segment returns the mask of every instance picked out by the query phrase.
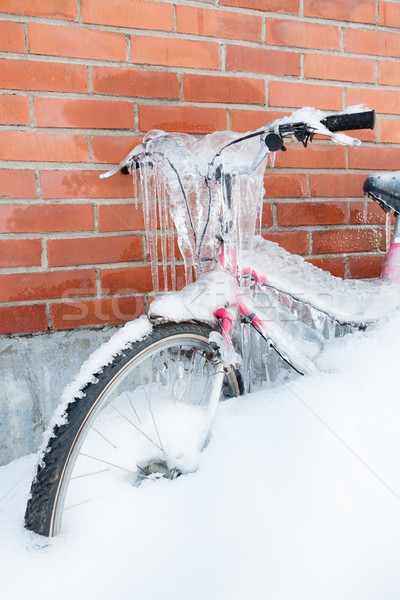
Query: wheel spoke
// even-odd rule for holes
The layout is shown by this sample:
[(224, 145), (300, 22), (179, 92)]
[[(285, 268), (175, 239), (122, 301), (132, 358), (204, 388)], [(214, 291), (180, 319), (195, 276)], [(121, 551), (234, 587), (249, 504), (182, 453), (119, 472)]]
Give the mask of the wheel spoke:
[(155, 443), (145, 432), (138, 427), (125, 415), (111, 403), (110, 406), (123, 418), (137, 431), (143, 435), (143, 436), (160, 450), (162, 450), (162, 448)]
[(130, 397), (128, 393), (129, 392), (125, 392), (125, 396), (126, 395), (134, 413), (139, 422), (140, 424), (141, 422), (141, 421), (137, 412), (133, 405)]
[(80, 455), (87, 458), (106, 464), (124, 471), (134, 474), (136, 474), (136, 472), (111, 462), (103, 459), (89, 455), (85, 453), (80, 452)]
[(94, 427), (92, 427), (92, 430), (96, 433), (106, 441), (114, 448), (116, 449), (117, 447), (104, 435)]
[(88, 477), (94, 475), (100, 474), (105, 472), (109, 472), (110, 470), (108, 467), (107, 469), (103, 469), (98, 471), (93, 472), (80, 475), (74, 476), (70, 478), (71, 481), (74, 480), (83, 478)]

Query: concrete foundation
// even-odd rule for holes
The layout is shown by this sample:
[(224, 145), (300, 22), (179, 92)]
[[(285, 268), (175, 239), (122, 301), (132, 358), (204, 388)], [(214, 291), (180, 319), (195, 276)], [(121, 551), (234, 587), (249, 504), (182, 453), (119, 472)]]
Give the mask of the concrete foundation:
[(47, 427), (65, 386), (76, 376), (82, 364), (94, 351), (116, 331), (118, 327), (108, 327), (103, 329), (89, 329), (46, 333), (30, 336), (0, 336), (0, 466), (5, 464), (16, 458), (36, 451), (41, 444), (43, 432)]

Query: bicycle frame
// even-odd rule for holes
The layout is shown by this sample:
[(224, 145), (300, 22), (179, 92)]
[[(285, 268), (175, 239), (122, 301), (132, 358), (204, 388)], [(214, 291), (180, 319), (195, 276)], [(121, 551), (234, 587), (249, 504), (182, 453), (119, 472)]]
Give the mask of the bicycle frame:
[(392, 283), (400, 283), (400, 215), (395, 216), (395, 225), (393, 235), (390, 242), (390, 246), (383, 261), (380, 278), (394, 282)]
[[(301, 374), (315, 371), (315, 366), (312, 361), (304, 361), (303, 368), (294, 365), (289, 357), (285, 357), (277, 348), (271, 339), (265, 321), (260, 314), (258, 314), (257, 308), (252, 300), (251, 295), (246, 287), (242, 289), (239, 286), (239, 293), (236, 299), (236, 303), (226, 306), (217, 308), (214, 312), (215, 318), (219, 320), (222, 337), (230, 354), (234, 351), (233, 344), (231, 336), (234, 324), (238, 320), (243, 323), (251, 325), (278, 353), (282, 359), (286, 362), (296, 371)], [(267, 284), (268, 280), (265, 274), (259, 273), (254, 269), (244, 267), (241, 274), (250, 278), (253, 284)], [(226, 252), (224, 246), (221, 246), (218, 258), (218, 263), (224, 270), (227, 264), (237, 264), (236, 254), (233, 250), (230, 254)], [(275, 330), (275, 342), (277, 333)], [(223, 355), (223, 349), (219, 348)], [(274, 329), (277, 330), (276, 323)]]

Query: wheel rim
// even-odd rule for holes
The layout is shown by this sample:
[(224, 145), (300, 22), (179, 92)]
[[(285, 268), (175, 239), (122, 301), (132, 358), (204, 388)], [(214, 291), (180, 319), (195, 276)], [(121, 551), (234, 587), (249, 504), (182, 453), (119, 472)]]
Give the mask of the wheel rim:
[(209, 397), (220, 392), (221, 380), (215, 375), (222, 370), (221, 364), (213, 358), (207, 340), (204, 336), (188, 333), (175, 335), (157, 341), (130, 359), (105, 386), (87, 414), (73, 442), (60, 479), (50, 523), (50, 535), (55, 535), (59, 532), (64, 514), (72, 515), (82, 506), (122, 481), (133, 485), (161, 476), (173, 479), (179, 474), (196, 470), (199, 456), (207, 438), (210, 426), (209, 409)]

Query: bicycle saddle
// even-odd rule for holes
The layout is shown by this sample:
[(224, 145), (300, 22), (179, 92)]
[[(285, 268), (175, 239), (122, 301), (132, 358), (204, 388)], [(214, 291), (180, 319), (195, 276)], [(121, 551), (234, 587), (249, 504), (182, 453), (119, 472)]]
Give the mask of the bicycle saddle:
[(372, 174), (365, 180), (363, 188), (365, 194), (368, 194), (373, 200), (377, 201), (386, 212), (393, 209), (396, 213), (400, 213), (400, 171), (394, 172), (381, 172)]

